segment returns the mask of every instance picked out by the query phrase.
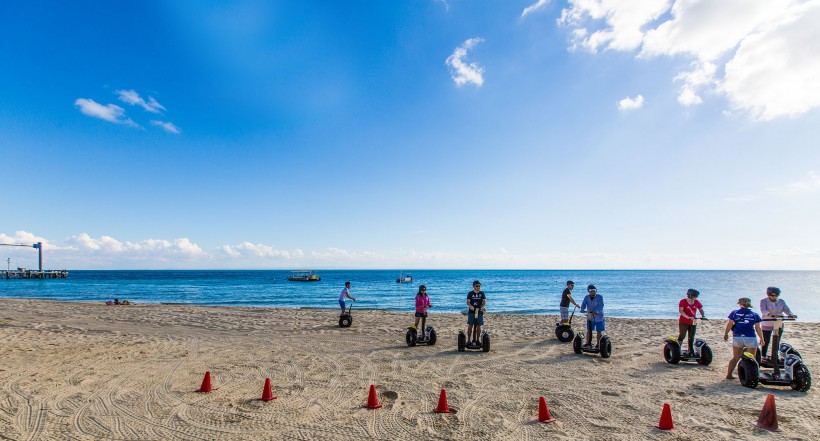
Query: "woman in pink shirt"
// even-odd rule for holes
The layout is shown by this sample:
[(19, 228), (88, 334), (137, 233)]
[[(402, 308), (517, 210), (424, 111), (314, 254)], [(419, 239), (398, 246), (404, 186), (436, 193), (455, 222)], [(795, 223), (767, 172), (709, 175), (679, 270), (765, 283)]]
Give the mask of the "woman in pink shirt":
[(686, 297), (679, 302), (679, 331), (678, 342), (682, 345), (684, 337), (688, 334), (688, 346), (689, 354), (694, 354), (693, 345), (695, 339), (696, 327), (695, 321), (697, 311), (700, 311), (701, 319), (705, 319), (701, 303), (696, 299), (699, 295), (699, 291), (694, 289), (688, 289)]
[[(423, 338), (425, 337), (427, 310), (432, 306), (429, 298), (426, 292), (426, 285), (420, 285), (419, 290), (415, 298), (415, 326), (417, 330), (420, 329), (420, 334)], [(418, 328), (420, 319), (422, 324), (422, 328)]]

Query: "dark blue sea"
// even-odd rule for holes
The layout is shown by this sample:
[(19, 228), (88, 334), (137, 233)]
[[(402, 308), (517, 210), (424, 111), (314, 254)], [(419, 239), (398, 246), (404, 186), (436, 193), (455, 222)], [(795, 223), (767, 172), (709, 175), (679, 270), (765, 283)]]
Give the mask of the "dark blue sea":
[[(538, 314), (557, 314), (561, 293), (567, 280), (575, 280), (576, 287), (573, 293), (579, 303), (586, 293), (586, 284), (595, 284), (605, 300), (605, 311), (609, 316), (659, 318), (677, 318), (677, 304), (688, 288), (698, 289), (707, 317), (723, 318), (734, 308), (738, 297), (751, 297), (756, 308), (767, 286), (779, 286), (783, 293), (782, 297), (802, 321), (820, 322), (820, 271), (665, 271), (507, 270), (418, 270), (401, 272), (397, 270), (317, 270), (322, 280), (318, 282), (291, 282), (286, 279), (290, 271), (212, 271), (71, 271), (68, 280), (0, 280), (0, 297), (49, 299), (71, 301), (103, 301), (116, 298), (142, 303), (176, 303), (230, 306), (263, 306), (293, 308), (338, 308), (337, 298), (346, 280), (352, 283), (351, 294), (358, 299), (355, 308), (413, 311), (414, 297), (420, 284), (426, 285), (434, 307), (430, 312), (457, 312), (465, 309), (466, 296), (474, 279), (480, 280), (487, 297), (488, 311), (499, 313)], [(412, 274), (414, 282), (400, 284), (395, 281), (401, 275)]]

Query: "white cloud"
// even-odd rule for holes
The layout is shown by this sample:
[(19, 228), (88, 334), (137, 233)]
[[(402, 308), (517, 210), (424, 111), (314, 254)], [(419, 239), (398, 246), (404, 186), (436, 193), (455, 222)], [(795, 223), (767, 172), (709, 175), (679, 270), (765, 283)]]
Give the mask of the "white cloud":
[(139, 242), (120, 241), (110, 236), (105, 235), (95, 239), (84, 232), (79, 235), (71, 237), (67, 241), (68, 245), (75, 251), (89, 252), (116, 257), (137, 257), (147, 258), (163, 257), (202, 258), (208, 256), (200, 247), (186, 238), (180, 238), (172, 240), (147, 239)]
[(765, 197), (784, 198), (795, 198), (811, 196), (820, 192), (820, 176), (814, 171), (810, 171), (803, 179), (780, 186), (767, 188), (757, 193), (745, 195), (723, 198), (728, 202), (750, 202), (758, 200)]
[[(669, 9), (670, 0), (569, 0), (570, 7), (563, 10), (559, 23), (575, 29), (582, 29), (584, 33), (574, 34), (577, 39), (574, 43), (595, 53), (600, 49), (625, 50), (634, 50), (640, 46), (643, 38), (642, 28), (649, 23), (657, 19)], [(589, 20), (595, 22), (603, 20), (607, 24), (603, 28), (591, 31), (586, 27)]]
[(618, 102), (618, 106), (619, 110), (623, 111), (634, 110), (642, 108), (645, 102), (643, 95), (639, 95), (634, 98), (626, 97)]
[(297, 249), (293, 251), (278, 250), (270, 246), (248, 242), (243, 242), (236, 245), (226, 245), (219, 247), (220, 251), (233, 258), (247, 257), (268, 258), (283, 258), (285, 259), (300, 258), (304, 256), (303, 250)]
[(675, 80), (682, 82), (678, 96), (679, 103), (687, 107), (703, 102), (701, 90), (726, 96), (732, 109), (750, 115), (753, 119), (766, 121), (783, 116), (794, 117), (820, 106), (820, 86), (816, 80), (820, 75), (820, 35), (820, 0), (714, 0), (570, 0), (559, 22), (571, 30), (570, 49), (582, 47), (594, 52), (601, 50), (638, 51), (638, 57), (680, 56), (692, 59), (694, 70), (677, 75)]
[(461, 86), (470, 83), (480, 87), (484, 81), (483, 75), (484, 69), (475, 63), (465, 63), (464, 59), (467, 55), (467, 52), (477, 44), (484, 40), (480, 38), (470, 38), (464, 42), (461, 46), (457, 47), (451, 55), (445, 60), (450, 69), (452, 78), (455, 82), (457, 86)]
[(161, 113), (166, 109), (152, 97), (149, 96), (147, 102), (134, 90), (116, 90), (120, 100), (131, 105), (137, 105), (141, 107), (145, 110), (152, 113)]
[(124, 109), (114, 104), (102, 105), (91, 99), (79, 98), (75, 102), (75, 104), (83, 114), (117, 124), (127, 125), (133, 127), (138, 127), (140, 126), (126, 116)]
[(175, 134), (179, 134), (180, 132), (179, 128), (170, 122), (165, 122), (157, 120), (150, 120), (152, 125), (160, 127), (169, 133)]
[(537, 11), (543, 8), (548, 4), (550, 0), (537, 0), (537, 2), (526, 7), (522, 10), (521, 18), (523, 18), (529, 14)]

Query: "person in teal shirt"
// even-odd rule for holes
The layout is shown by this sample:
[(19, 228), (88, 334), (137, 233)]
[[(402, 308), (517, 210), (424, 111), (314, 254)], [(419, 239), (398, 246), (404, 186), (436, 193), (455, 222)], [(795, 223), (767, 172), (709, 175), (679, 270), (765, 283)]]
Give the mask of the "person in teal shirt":
[(604, 301), (602, 296), (597, 294), (597, 288), (591, 284), (587, 286), (588, 295), (584, 297), (581, 306), (581, 313), (587, 313), (587, 325), (586, 348), (591, 346), (592, 331), (595, 330), (597, 333), (596, 347), (599, 347), (601, 337), (602, 333), (605, 329), (604, 306)]

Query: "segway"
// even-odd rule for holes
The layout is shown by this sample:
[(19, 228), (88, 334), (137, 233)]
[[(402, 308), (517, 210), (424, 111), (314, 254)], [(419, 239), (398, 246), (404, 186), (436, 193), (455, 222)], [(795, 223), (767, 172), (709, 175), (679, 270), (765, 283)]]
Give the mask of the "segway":
[(343, 311), (339, 318), (339, 327), (344, 328), (350, 327), (352, 323), (353, 319), (351, 313), (352, 307), (354, 302), (352, 299), (350, 305), (347, 311)]
[[(477, 330), (478, 326), (473, 324), (471, 340), (468, 343), (467, 336), (463, 330), (460, 330), (458, 336), (458, 351), (463, 352), (468, 349), (471, 350), (481, 350), (484, 352), (489, 352), (490, 348), (490, 337), (486, 329), (481, 331), (480, 342)], [(474, 308), (474, 316), (477, 322), (479, 312), (479, 308)]]
[(407, 329), (406, 335), (406, 342), (408, 346), (412, 347), (418, 344), (425, 344), (429, 346), (435, 345), (437, 339), (435, 329), (431, 326), (427, 326), (423, 335), (419, 339), (417, 328), (416, 326), (412, 326)]
[[(778, 386), (789, 386), (794, 390), (806, 392), (811, 388), (811, 375), (801, 358), (793, 353), (787, 354), (781, 368), (779, 351), (773, 351), (771, 361), (772, 371), (761, 371), (756, 359), (750, 352), (744, 352), (738, 366), (738, 376), (742, 386), (755, 389), (759, 384)], [(776, 318), (772, 319), (764, 319), (764, 321), (774, 321), (774, 326), (772, 336), (772, 348), (779, 348), (781, 328), (784, 320), (795, 320), (788, 318)]]
[(559, 341), (566, 343), (572, 341), (574, 336), (574, 332), (571, 327), (572, 320), (577, 307), (574, 307), (571, 315), (568, 322), (563, 322), (559, 320), (556, 324), (555, 334)]
[[(770, 345), (773, 356), (776, 349), (779, 353), (777, 358), (780, 369), (784, 369), (785, 365), (785, 361), (788, 355), (792, 354), (802, 359), (801, 354), (791, 345), (781, 341), (777, 347), (773, 341)], [(762, 357), (761, 351), (759, 349), (754, 356), (759, 366), (765, 368), (773, 368), (773, 362), (772, 364), (773, 357)], [(795, 320), (792, 318), (783, 318), (791, 321)], [(782, 327), (778, 333), (782, 335)], [(774, 328), (773, 333), (774, 335)]]
[[(694, 353), (682, 352), (681, 343), (674, 337), (669, 337), (665, 342), (663, 353), (665, 361), (670, 364), (678, 364), (681, 362), (688, 362), (697, 363), (704, 366), (710, 365), (713, 359), (713, 352), (704, 339), (696, 338), (693, 345)], [(702, 318), (699, 320), (707, 320)]]
[(583, 344), (586, 330), (578, 330), (575, 335), (573, 342), (573, 349), (576, 354), (588, 353), (599, 354), (603, 358), (610, 358), (612, 350), (610, 338), (604, 334), (600, 340), (599, 346), (587, 345)]

